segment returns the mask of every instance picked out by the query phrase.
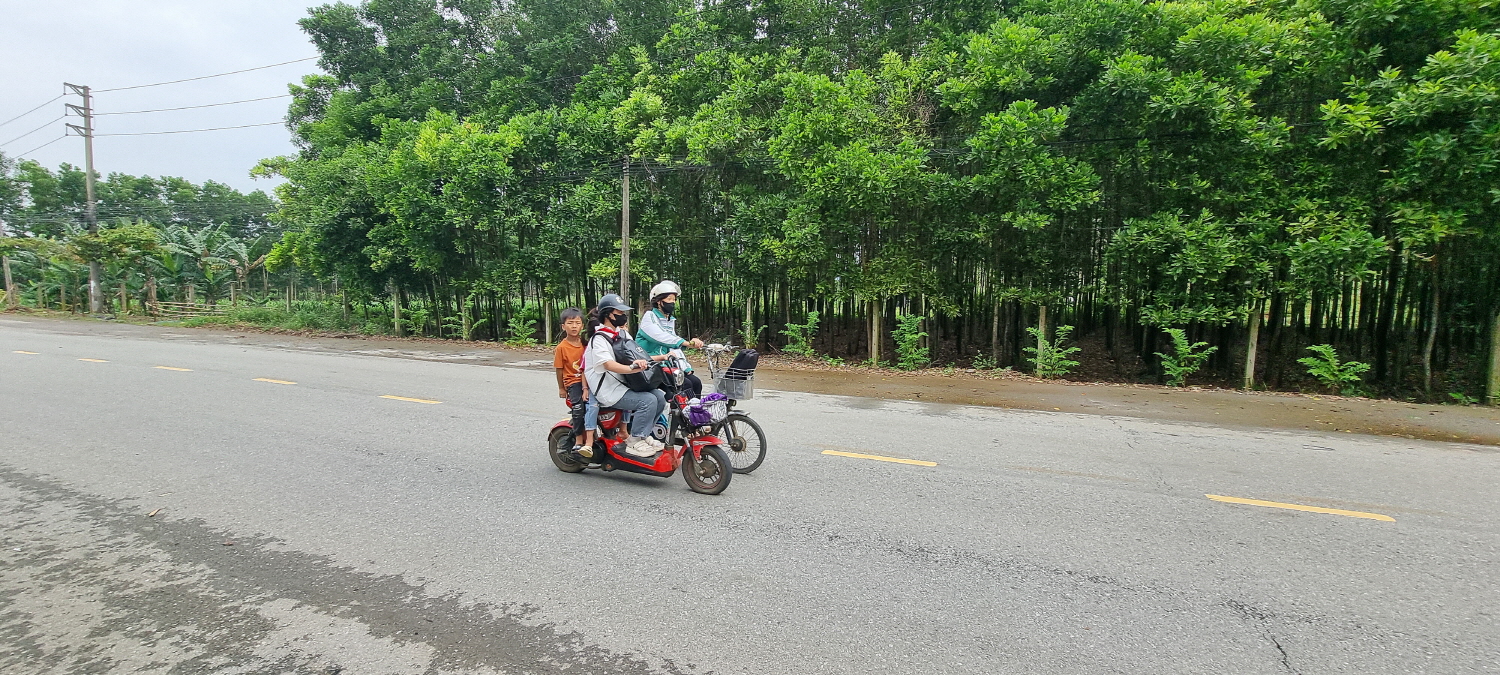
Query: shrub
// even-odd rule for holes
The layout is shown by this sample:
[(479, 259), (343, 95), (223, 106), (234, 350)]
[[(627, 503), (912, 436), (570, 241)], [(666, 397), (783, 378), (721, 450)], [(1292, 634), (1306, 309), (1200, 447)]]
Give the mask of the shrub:
[(988, 354), (979, 354), (974, 357), (972, 361), (973, 367), (978, 370), (992, 370), (996, 368), (998, 364), (995, 358)]
[(819, 321), (819, 313), (811, 310), (807, 315), (805, 324), (787, 323), (781, 334), (787, 337), (788, 342), (782, 351), (802, 356), (813, 356), (815, 353), (811, 343), (816, 333)]
[(1210, 355), (1217, 351), (1217, 347), (1211, 347), (1205, 342), (1189, 343), (1185, 330), (1178, 328), (1165, 328), (1164, 331), (1171, 337), (1173, 344), (1173, 354), (1156, 353), (1162, 360), (1162, 366), (1168, 377), (1168, 386), (1178, 387), (1183, 386), (1187, 377), (1198, 371)]
[(1360, 375), (1371, 368), (1370, 364), (1354, 361), (1340, 362), (1333, 347), (1329, 343), (1307, 347), (1317, 355), (1298, 359), (1298, 362), (1308, 367), (1307, 373), (1319, 380), (1326, 388), (1336, 390), (1343, 395), (1356, 395), (1361, 392), (1358, 384), (1361, 380)]
[(508, 323), (509, 338), (504, 341), (505, 345), (516, 347), (527, 347), (534, 346), (538, 343), (534, 336), (536, 331), (537, 320), (525, 314), (512, 317)]
[(1074, 326), (1059, 326), (1056, 330), (1056, 337), (1054, 341), (1048, 341), (1040, 328), (1026, 328), (1027, 332), (1038, 341), (1038, 347), (1027, 347), (1022, 350), (1031, 355), (1037, 377), (1049, 379), (1067, 374), (1072, 368), (1078, 366), (1079, 362), (1066, 358), (1082, 350), (1076, 346), (1064, 348), (1062, 345), (1074, 329)]
[(897, 368), (904, 370), (914, 370), (924, 367), (930, 363), (930, 353), (927, 347), (922, 346), (922, 339), (928, 335), (920, 329), (923, 316), (910, 314), (899, 317), (897, 326), (893, 332), (893, 337), (896, 343), (897, 359)]
[(756, 329), (754, 322), (748, 319), (742, 323), (741, 333), (741, 337), (744, 347), (753, 349), (758, 343), (760, 333), (766, 330), (767, 326), (763, 325)]
[(1471, 405), (1475, 405), (1479, 403), (1480, 399), (1468, 395), (1462, 392), (1451, 392), (1447, 395), (1453, 399), (1456, 405), (1463, 405), (1467, 406)]

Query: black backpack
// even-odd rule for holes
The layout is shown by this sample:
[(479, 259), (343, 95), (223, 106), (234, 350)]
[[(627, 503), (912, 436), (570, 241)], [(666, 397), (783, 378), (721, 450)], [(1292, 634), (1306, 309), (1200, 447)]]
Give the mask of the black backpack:
[(650, 361), (650, 356), (632, 339), (620, 339), (617, 334), (613, 337), (603, 333), (596, 333), (595, 337), (602, 335), (610, 342), (617, 363), (628, 365), (637, 360), (645, 360), (652, 363), (644, 372), (621, 374), (622, 381), (631, 391), (646, 392), (659, 388), (665, 384), (665, 375), (657, 363)]

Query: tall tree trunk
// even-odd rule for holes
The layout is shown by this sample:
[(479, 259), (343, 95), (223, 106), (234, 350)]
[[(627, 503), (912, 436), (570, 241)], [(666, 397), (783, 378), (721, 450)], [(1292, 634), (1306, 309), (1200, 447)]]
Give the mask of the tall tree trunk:
[(745, 304), (743, 328), (746, 332), (741, 339), (745, 342), (744, 347), (748, 349), (753, 349), (758, 345), (757, 335), (755, 332), (752, 310), (753, 304), (753, 294), (747, 294)]
[(391, 289), (395, 332), (397, 337), (405, 337), (405, 330), (402, 321), (402, 306), (400, 289), (393, 284)]
[(869, 352), (871, 364), (878, 366), (880, 359), (881, 325), (881, 302), (872, 298), (869, 302), (869, 341), (870, 347)]
[(1431, 289), (1428, 334), (1423, 353), (1424, 389), (1427, 400), (1432, 401), (1432, 361), (1438, 333), (1438, 323), (1440, 316), (1440, 287), (1438, 254), (1435, 252), (1432, 259)]
[(1262, 301), (1258, 299), (1253, 301), (1251, 310), (1248, 317), (1248, 333), (1244, 373), (1242, 388), (1249, 390), (1254, 389), (1259, 335), (1262, 316)]
[(1044, 358), (1047, 345), (1048, 324), (1047, 305), (1041, 304), (1039, 307), (1037, 341), (1035, 359), (1036, 373), (1040, 378), (1043, 358)]
[(120, 300), (121, 314), (129, 314), (130, 310), (127, 290), (125, 282), (121, 280), (118, 287), (118, 292)]
[(1495, 406), (1500, 404), (1500, 308), (1496, 308), (1491, 323), (1490, 346), (1490, 361), (1486, 392), (1489, 405)]
[[(545, 289), (542, 304), (542, 310), (544, 317), (544, 344), (550, 344), (553, 339), (553, 327), (552, 300), (549, 294), (545, 294)], [(467, 303), (466, 301), (465, 327), (466, 339), (468, 339), (469, 330), (469, 318), (467, 314)]]
[(0, 267), (3, 267), (3, 274), (4, 290), (6, 294), (6, 304), (8, 308), (15, 309), (18, 305), (18, 299), (15, 285), (13, 279), (9, 256), (0, 256)]
[(991, 341), (991, 361), (997, 368), (999, 363), (999, 356), (1001, 348), (1001, 337), (1000, 333), (1001, 319), (1001, 301), (999, 293), (993, 293), (992, 304)]

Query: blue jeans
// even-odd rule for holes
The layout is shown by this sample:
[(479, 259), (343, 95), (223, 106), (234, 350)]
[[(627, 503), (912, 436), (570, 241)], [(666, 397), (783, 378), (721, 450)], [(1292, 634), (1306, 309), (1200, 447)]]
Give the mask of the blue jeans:
[(591, 394), (585, 406), (585, 412), (583, 426), (583, 431), (594, 431), (598, 429), (598, 421), (599, 407), (596, 398)]
[(612, 407), (630, 413), (629, 435), (633, 437), (650, 437), (655, 422), (666, 406), (665, 394), (660, 389), (647, 392), (626, 391)]

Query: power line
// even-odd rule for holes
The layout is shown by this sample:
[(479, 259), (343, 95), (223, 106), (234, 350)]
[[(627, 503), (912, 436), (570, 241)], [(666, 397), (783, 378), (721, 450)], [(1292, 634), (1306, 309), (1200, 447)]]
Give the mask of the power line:
[(8, 145), (18, 140), (42, 130), (55, 123), (64, 119), (67, 115), (64, 115), (49, 121), (41, 126), (2, 143), (0, 143), (0, 146)]
[(225, 130), (278, 125), (285, 124), (285, 120), (263, 123), (212, 128), (149, 132), (116, 133), (104, 134), (95, 134), (95, 137), (116, 136), (164, 135), (169, 134), (192, 133)]
[(283, 94), (281, 95), (271, 96), (227, 102), (199, 105), (160, 109), (116, 112), (93, 113), (97, 116), (138, 114), (186, 110), (231, 105), (251, 102), (291, 97), (291, 94)]
[(315, 56), (262, 66), (204, 76), (154, 83), (106, 89), (95, 90), (95, 93), (129, 90), (143, 88), (160, 86), (207, 79), (260, 70), (318, 59), (319, 57)]
[(39, 150), (67, 137), (68, 135), (64, 134), (30, 150), (16, 155), (15, 158), (19, 159)]
[(3, 122), (0, 122), (0, 126), (4, 126), (27, 116), (60, 99), (67, 94), (59, 94), (59, 95), (17, 116)]

